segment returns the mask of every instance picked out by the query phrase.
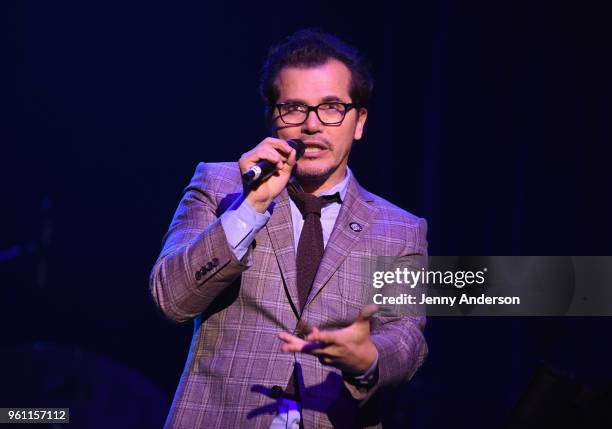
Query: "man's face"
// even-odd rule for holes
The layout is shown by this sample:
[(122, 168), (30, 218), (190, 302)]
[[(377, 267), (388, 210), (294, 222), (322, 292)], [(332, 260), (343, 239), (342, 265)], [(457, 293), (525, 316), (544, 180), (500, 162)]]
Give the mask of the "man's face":
[[(303, 125), (286, 125), (280, 118), (276, 109), (273, 113), (273, 124), (279, 139), (301, 139), (306, 145), (306, 151), (303, 157), (298, 161), (295, 172), (297, 177), (305, 181), (323, 183), (332, 186), (344, 177), (347, 163), (353, 140), (360, 140), (367, 116), (367, 110), (353, 108), (347, 112), (342, 123), (338, 125), (324, 125), (318, 118), (315, 112), (311, 111)], [(295, 102), (313, 106), (326, 102), (352, 103), (349, 93), (351, 78), (351, 72), (341, 61), (331, 59), (319, 66), (298, 68), (299, 67), (284, 67), (279, 73), (275, 82), (279, 92), (278, 103)]]

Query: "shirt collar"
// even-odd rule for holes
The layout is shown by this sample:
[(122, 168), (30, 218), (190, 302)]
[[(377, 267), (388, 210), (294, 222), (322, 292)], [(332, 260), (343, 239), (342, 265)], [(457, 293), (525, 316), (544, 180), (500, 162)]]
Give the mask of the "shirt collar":
[[(348, 190), (348, 186), (352, 173), (347, 165), (345, 176), (341, 181), (329, 189), (317, 195), (318, 197), (323, 196), (332, 195), (336, 193), (340, 194), (340, 200), (344, 201), (346, 194)], [(302, 189), (301, 188), (295, 177), (291, 177), (290, 180), (298, 189)]]
[(317, 196), (332, 195), (338, 192), (342, 201), (344, 201), (348, 189), (348, 185), (350, 178), (352, 174), (350, 170), (347, 165), (345, 177), (338, 183), (329, 189), (325, 191)]

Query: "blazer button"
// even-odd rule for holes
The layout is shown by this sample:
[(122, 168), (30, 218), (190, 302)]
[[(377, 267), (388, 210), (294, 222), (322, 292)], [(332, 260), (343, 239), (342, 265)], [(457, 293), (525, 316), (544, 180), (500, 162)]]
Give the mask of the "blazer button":
[(195, 273), (195, 277), (198, 282), (201, 279), (202, 275), (200, 271), (198, 271)]
[(217, 257), (214, 257), (212, 260), (212, 266), (215, 267), (219, 265), (219, 261)]
[(212, 270), (213, 266), (212, 262), (208, 262), (206, 265), (206, 271), (208, 271)]
[(282, 396), (284, 391), (283, 390), (280, 386), (276, 385), (273, 385), (271, 389), (271, 397), (276, 399), (281, 397)]

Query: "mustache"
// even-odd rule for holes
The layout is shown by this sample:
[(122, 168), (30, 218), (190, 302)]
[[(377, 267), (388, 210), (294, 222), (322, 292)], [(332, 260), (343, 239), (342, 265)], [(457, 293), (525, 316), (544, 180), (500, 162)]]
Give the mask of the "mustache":
[(300, 139), (301, 140), (305, 143), (313, 144), (317, 144), (322, 146), (326, 148), (330, 148), (333, 146), (327, 139), (319, 137), (315, 138), (311, 136), (301, 136)]

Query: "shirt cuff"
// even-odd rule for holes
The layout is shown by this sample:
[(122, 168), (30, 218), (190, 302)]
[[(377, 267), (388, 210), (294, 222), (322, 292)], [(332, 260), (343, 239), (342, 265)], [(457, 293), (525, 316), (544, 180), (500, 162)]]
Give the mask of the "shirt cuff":
[(230, 246), (234, 254), (239, 261), (243, 258), (256, 235), (267, 222), (271, 215), (268, 211), (260, 213), (255, 210), (245, 198), (236, 208), (232, 207), (221, 215), (221, 223)]
[(378, 365), (378, 354), (375, 360), (371, 366), (364, 374), (356, 376), (354, 374), (352, 377), (358, 384), (363, 385), (369, 385), (372, 381), (376, 373), (376, 372)]

